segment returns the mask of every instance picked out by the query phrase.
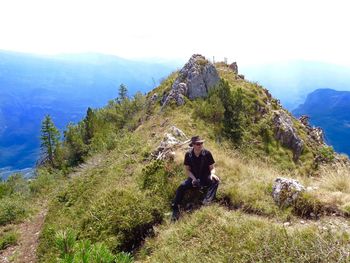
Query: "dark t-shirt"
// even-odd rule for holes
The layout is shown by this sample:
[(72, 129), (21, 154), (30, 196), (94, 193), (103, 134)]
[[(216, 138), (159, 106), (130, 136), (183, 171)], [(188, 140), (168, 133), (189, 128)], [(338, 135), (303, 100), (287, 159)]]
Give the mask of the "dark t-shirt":
[(210, 171), (209, 166), (215, 163), (215, 162), (212, 155), (210, 151), (203, 149), (201, 153), (198, 157), (195, 154), (193, 150), (190, 151), (185, 154), (184, 165), (186, 165), (190, 166), (191, 171), (196, 178), (202, 180), (200, 181), (204, 183), (209, 181)]

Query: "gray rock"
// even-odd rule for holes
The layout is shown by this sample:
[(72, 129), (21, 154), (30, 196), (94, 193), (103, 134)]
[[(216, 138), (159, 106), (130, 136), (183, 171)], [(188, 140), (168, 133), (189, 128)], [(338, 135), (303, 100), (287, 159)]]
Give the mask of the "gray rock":
[(151, 98), (151, 102), (154, 103), (155, 103), (158, 98), (158, 94), (156, 93), (154, 93)]
[(175, 126), (172, 126), (170, 129), (170, 130), (174, 136), (178, 137), (182, 137), (187, 138), (187, 137), (183, 131)]
[(219, 81), (219, 76), (213, 64), (207, 60), (202, 55), (194, 54), (190, 59), (180, 71), (179, 75), (173, 84), (170, 92), (164, 100), (163, 105), (167, 105), (171, 100), (175, 101), (177, 105), (182, 105), (185, 101), (184, 96), (185, 96), (192, 100), (199, 97), (206, 97), (210, 89), (214, 87)]
[(299, 120), (305, 127), (309, 127), (311, 128), (310, 124), (309, 123), (309, 116), (305, 115), (301, 115), (299, 118)]
[[(174, 126), (173, 125), (170, 129), (170, 133), (165, 133), (163, 139), (160, 143), (156, 150), (151, 153), (151, 155), (154, 159), (161, 160), (173, 160), (175, 156), (175, 149), (178, 149), (183, 147), (187, 147), (189, 140), (187, 140), (187, 137), (183, 131), (178, 128)], [(185, 141), (179, 140), (181, 139), (186, 139)], [(178, 137), (180, 138), (175, 138)]]
[(324, 141), (324, 133), (322, 129), (323, 128), (317, 127), (312, 127), (308, 134), (309, 134), (311, 138), (319, 144), (321, 144), (319, 145), (325, 144)]
[(273, 198), (276, 204), (281, 207), (287, 207), (294, 203), (295, 202), (299, 196), (301, 192), (305, 191), (305, 187), (298, 182), (297, 180), (284, 178), (283, 177), (279, 177), (275, 179), (275, 180), (273, 188), (272, 193)]
[(288, 114), (281, 110), (274, 112), (274, 116), (273, 120), (275, 133), (275, 138), (284, 146), (292, 150), (293, 152), (293, 156), (294, 162), (298, 160), (303, 150), (304, 146), (304, 141), (299, 138), (295, 129), (291, 118)]
[(236, 62), (234, 62), (228, 66), (230, 67), (228, 68), (231, 68), (233, 72), (237, 75), (238, 73), (238, 66)]
[(311, 127), (311, 125), (309, 123), (309, 116), (305, 115), (303, 115), (299, 117), (299, 121), (303, 124), (307, 132), (309, 139), (313, 140), (315, 142), (320, 145), (324, 145), (324, 134), (323, 130), (319, 127)]

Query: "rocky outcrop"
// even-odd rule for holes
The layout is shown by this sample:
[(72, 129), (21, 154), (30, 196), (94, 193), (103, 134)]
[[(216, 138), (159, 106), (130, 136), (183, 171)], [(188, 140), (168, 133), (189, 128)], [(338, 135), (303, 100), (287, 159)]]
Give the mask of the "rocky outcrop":
[(171, 101), (175, 101), (177, 105), (183, 105), (185, 101), (185, 96), (192, 100), (199, 97), (206, 97), (210, 89), (216, 85), (219, 81), (219, 76), (216, 69), (212, 63), (206, 60), (204, 56), (195, 53), (180, 71), (179, 75), (173, 84), (171, 90), (168, 94), (163, 101), (163, 105), (167, 105)]
[(150, 99), (152, 104), (153, 104), (157, 101), (158, 97), (158, 94), (156, 93), (154, 93), (151, 98), (152, 99)]
[(303, 115), (299, 117), (299, 121), (303, 124), (306, 129), (309, 138), (316, 142), (317, 144), (321, 145), (325, 144), (324, 141), (324, 134), (323, 130), (319, 127), (312, 127), (309, 123), (309, 116), (305, 115)]
[(276, 204), (281, 207), (287, 207), (291, 205), (296, 201), (299, 196), (301, 192), (305, 191), (305, 187), (298, 182), (297, 180), (284, 178), (283, 177), (279, 177), (275, 179), (275, 180), (273, 188), (272, 193), (273, 198)]
[(229, 67), (237, 76), (238, 72), (238, 66), (236, 62), (233, 62), (233, 63), (229, 65)]
[(298, 160), (303, 150), (304, 146), (304, 141), (299, 138), (295, 129), (291, 118), (288, 114), (281, 110), (277, 110), (279, 111), (274, 111), (273, 123), (274, 125), (275, 134), (275, 138), (284, 146), (292, 150), (293, 152), (293, 156), (294, 162)]
[(174, 159), (175, 155), (175, 150), (183, 147), (187, 149), (189, 141), (190, 141), (183, 131), (174, 126), (172, 126), (169, 130), (170, 133), (165, 133), (163, 139), (160, 144), (157, 148), (151, 155), (154, 159), (161, 160)]

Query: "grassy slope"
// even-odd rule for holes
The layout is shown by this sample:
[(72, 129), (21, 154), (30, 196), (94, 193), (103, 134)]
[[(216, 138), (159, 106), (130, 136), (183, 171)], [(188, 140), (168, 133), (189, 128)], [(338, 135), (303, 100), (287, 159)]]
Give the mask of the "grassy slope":
[[(292, 163), (292, 153), (272, 140), (269, 155), (265, 152), (264, 147), (258, 142), (256, 147), (246, 148), (238, 150), (228, 141), (215, 135), (213, 125), (202, 120), (193, 118), (192, 112), (196, 102), (188, 102), (182, 107), (170, 107), (160, 112), (160, 106), (156, 105), (148, 119), (133, 132), (118, 135), (116, 148), (103, 154), (105, 158), (98, 166), (91, 169), (61, 185), (57, 195), (52, 199), (41, 240), (39, 254), (41, 262), (53, 262), (58, 255), (54, 243), (54, 237), (58, 230), (71, 228), (77, 232), (80, 239), (89, 239), (95, 242), (105, 242), (114, 253), (123, 250), (131, 250), (138, 245), (137, 237), (146, 233), (150, 234), (152, 224), (163, 222), (158, 228), (156, 237), (148, 239), (144, 247), (136, 256), (140, 261), (163, 262), (199, 262), (205, 259), (218, 262), (231, 261), (236, 258), (240, 261), (263, 261), (270, 257), (276, 262), (286, 257), (292, 262), (302, 257), (304, 262), (316, 261), (327, 256), (332, 260), (339, 259), (346, 247), (347, 234), (340, 235), (337, 249), (330, 253), (336, 242), (336, 235), (329, 235), (314, 227), (306, 227), (300, 231), (284, 230), (281, 226), (285, 221), (298, 222), (298, 214), (292, 209), (281, 210), (273, 202), (271, 195), (273, 180), (278, 176), (296, 177), (306, 185), (317, 185), (320, 190), (316, 193), (309, 194), (305, 200), (307, 210), (313, 211), (323, 197), (334, 192), (335, 187), (327, 188), (325, 182), (316, 178), (304, 177), (305, 173), (310, 170), (311, 148), (301, 157), (301, 164)], [(175, 161), (157, 166), (149, 158), (149, 153), (158, 146), (164, 134), (173, 125), (181, 129), (189, 136), (199, 134), (206, 139), (206, 147), (212, 151), (217, 163), (217, 172), (222, 181), (217, 198), (228, 201), (230, 208), (241, 208), (242, 214), (214, 205), (185, 216), (179, 223), (172, 225), (168, 224), (171, 199), (177, 186), (186, 177), (182, 172), (183, 150), (177, 150)], [(228, 79), (233, 88), (240, 86), (244, 91), (245, 96), (263, 105), (266, 95), (258, 85), (234, 78), (232, 73), (223, 68), (220, 72), (222, 78)], [(343, 186), (340, 199), (335, 200), (323, 199), (339, 206), (346, 206), (350, 187)], [(174, 74), (153, 92), (160, 94), (169, 88), (176, 75)], [(251, 124), (253, 132), (244, 134), (248, 146), (258, 124)], [(260, 215), (264, 217), (251, 216), (245, 213)], [(151, 175), (150, 183), (144, 179)], [(305, 251), (305, 247), (310, 247), (310, 251)], [(148, 166), (149, 170), (142, 170)]]

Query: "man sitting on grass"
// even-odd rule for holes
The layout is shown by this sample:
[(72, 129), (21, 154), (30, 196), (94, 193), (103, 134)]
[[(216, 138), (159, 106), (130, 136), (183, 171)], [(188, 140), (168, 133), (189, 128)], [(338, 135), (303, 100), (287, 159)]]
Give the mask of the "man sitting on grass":
[(194, 147), (189, 151), (185, 155), (184, 163), (186, 172), (188, 176), (186, 180), (181, 183), (176, 192), (176, 196), (173, 202), (172, 206), (173, 210), (172, 221), (178, 220), (179, 216), (179, 205), (183, 198), (185, 193), (188, 189), (195, 188), (208, 188), (206, 195), (202, 202), (204, 206), (212, 202), (215, 197), (218, 187), (220, 181), (219, 177), (215, 175), (215, 169), (214, 164), (215, 162), (211, 153), (209, 150), (204, 149), (203, 145), (204, 141), (199, 136), (195, 136), (191, 138), (191, 142), (189, 146)]

